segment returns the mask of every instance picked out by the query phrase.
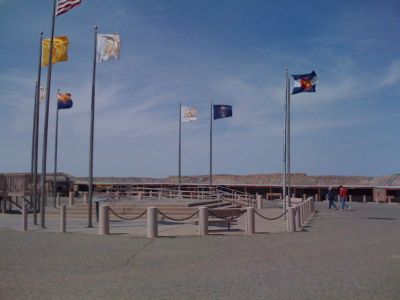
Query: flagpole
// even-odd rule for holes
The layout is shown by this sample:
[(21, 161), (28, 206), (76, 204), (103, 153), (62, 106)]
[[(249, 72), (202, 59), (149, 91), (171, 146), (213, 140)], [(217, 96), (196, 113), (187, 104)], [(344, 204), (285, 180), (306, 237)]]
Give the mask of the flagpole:
[[(54, 166), (54, 192), (53, 205), (55, 209), (56, 207), (56, 198), (57, 190), (56, 192), (57, 180), (57, 162), (58, 144), (58, 123), (59, 115), (58, 102), (57, 100), (56, 113), (56, 119), (55, 138), (55, 147)], [(57, 96), (59, 93), (59, 88), (57, 91)]]
[(179, 151), (178, 168), (178, 189), (180, 192), (181, 188), (181, 124), (182, 120), (181, 116), (182, 104), (180, 101), (179, 108)]
[(210, 153), (209, 158), (210, 156), (210, 163), (209, 161), (210, 167), (209, 165), (210, 169), (210, 193), (212, 189), (212, 140), (213, 122), (213, 103), (214, 102), (210, 101)]
[[(287, 79), (288, 77), (288, 69), (286, 66), (285, 81), (285, 88), (286, 86), (285, 94), (284, 115), (284, 141), (283, 160), (284, 168), (283, 185), (282, 189), (283, 193), (283, 199), (282, 197), (283, 203), (283, 211), (286, 212), (287, 207), (286, 209), (287, 188), (287, 162), (286, 158), (287, 152), (287, 111), (288, 91)], [(284, 216), (285, 220), (286, 218), (286, 213)]]
[(42, 167), (41, 190), (41, 204), (40, 202), (41, 210), (41, 227), (45, 229), (45, 215), (46, 193), (46, 172), (47, 150), (47, 146), (48, 124), (49, 111), (50, 93), (51, 77), (52, 65), (52, 61), (53, 43), (55, 22), (56, 6), (56, 0), (54, 0), (52, 15), (52, 25), (50, 42), (49, 57), (48, 65), (47, 82), (47, 91), (45, 107), (45, 114), (44, 133), (43, 138), (42, 161)]
[(291, 171), (290, 167), (291, 167), (290, 163), (291, 159), (290, 154), (290, 146), (291, 134), (290, 107), (290, 78), (288, 73), (288, 71), (286, 75), (287, 77), (287, 175), (288, 203), (288, 207), (291, 207), (291, 187), (290, 183)]
[(36, 116), (37, 108), (38, 104), (37, 97), (38, 83), (36, 80), (35, 86), (34, 103), (33, 116), (32, 137), (31, 159), (31, 195), (30, 193), (31, 206), (35, 205), (34, 204), (34, 197), (33, 193), (34, 187), (34, 174), (35, 154), (35, 142), (36, 134), (35, 136), (37, 123)]
[(37, 224), (37, 219), (38, 197), (37, 191), (38, 168), (38, 155), (39, 133), (39, 123), (40, 117), (39, 119), (40, 109), (40, 97), (41, 75), (41, 70), (42, 50), (42, 46), (43, 32), (40, 32), (39, 54), (38, 67), (37, 81), (37, 86), (35, 98), (36, 105), (35, 116), (35, 133), (34, 142), (35, 140), (34, 149), (34, 153), (33, 176), (33, 208), (34, 206), (33, 213), (33, 221), (36, 226)]
[(93, 62), (92, 85), (91, 109), (91, 116), (90, 139), (89, 163), (89, 195), (88, 218), (88, 227), (92, 227), (92, 213), (93, 191), (93, 158), (94, 138), (94, 134), (95, 100), (95, 86), (96, 64), (97, 42), (97, 31), (98, 27), (94, 25), (94, 53)]

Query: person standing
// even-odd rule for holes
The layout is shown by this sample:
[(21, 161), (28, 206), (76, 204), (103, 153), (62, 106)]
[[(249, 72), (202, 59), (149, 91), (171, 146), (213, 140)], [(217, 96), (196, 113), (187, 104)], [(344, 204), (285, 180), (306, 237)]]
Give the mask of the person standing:
[(332, 187), (329, 187), (328, 192), (326, 196), (326, 197), (329, 202), (329, 209), (331, 209), (332, 205), (336, 210), (337, 208), (337, 207), (335, 203), (334, 202), (334, 193)]
[(346, 206), (350, 211), (350, 206), (347, 204), (346, 203), (348, 195), (348, 189), (345, 187), (341, 186), (339, 187), (340, 205), (340, 206), (343, 211)]

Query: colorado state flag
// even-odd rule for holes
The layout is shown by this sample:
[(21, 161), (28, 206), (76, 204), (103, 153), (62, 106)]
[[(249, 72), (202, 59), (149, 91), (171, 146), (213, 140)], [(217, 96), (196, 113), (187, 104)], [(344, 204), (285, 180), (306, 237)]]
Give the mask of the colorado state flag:
[(315, 88), (317, 81), (317, 79), (315, 71), (312, 71), (312, 72), (308, 74), (298, 75), (291, 75), (295, 81), (294, 87), (292, 93), (293, 94), (295, 94), (303, 92), (316, 92)]
[(59, 109), (68, 109), (72, 107), (73, 106), (73, 102), (71, 98), (71, 94), (69, 93), (58, 93), (57, 97), (58, 99), (58, 104), (57, 102), (58, 108)]

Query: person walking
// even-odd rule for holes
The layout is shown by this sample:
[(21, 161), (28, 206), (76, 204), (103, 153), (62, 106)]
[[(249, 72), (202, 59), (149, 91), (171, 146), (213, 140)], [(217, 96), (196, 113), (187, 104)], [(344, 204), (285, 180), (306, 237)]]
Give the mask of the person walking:
[(350, 211), (350, 205), (346, 204), (347, 199), (348, 195), (348, 189), (346, 187), (340, 186), (339, 188), (340, 206), (341, 210), (344, 210), (346, 206)]
[(326, 197), (329, 202), (329, 209), (331, 209), (331, 207), (335, 207), (333, 208), (337, 209), (337, 207), (335, 203), (334, 202), (334, 193), (332, 187), (329, 187), (328, 192), (326, 196)]

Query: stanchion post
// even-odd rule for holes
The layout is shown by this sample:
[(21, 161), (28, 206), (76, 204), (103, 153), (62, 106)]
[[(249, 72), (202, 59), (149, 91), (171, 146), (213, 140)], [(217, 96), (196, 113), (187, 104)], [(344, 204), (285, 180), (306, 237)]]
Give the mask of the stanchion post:
[(301, 214), (300, 205), (296, 206), (296, 218), (295, 216), (296, 222), (296, 226), (297, 230), (299, 230), (300, 232), (301, 228)]
[(295, 216), (295, 207), (288, 207), (288, 211), (287, 226), (288, 232), (294, 232), (296, 231)]
[(57, 192), (56, 197), (56, 206), (59, 207), (60, 207), (60, 194), (61, 193)]
[(363, 195), (363, 203), (364, 203), (368, 202), (366, 200), (366, 195)]
[(247, 207), (246, 230), (246, 234), (251, 235), (251, 234), (255, 234), (255, 211), (253, 207)]
[(88, 200), (88, 192), (83, 192), (83, 204), (87, 204), (88, 203), (87, 198)]
[(307, 201), (305, 206), (306, 212), (306, 222), (310, 221), (309, 220), (309, 201)]
[(96, 222), (99, 222), (99, 205), (100, 205), (99, 201), (95, 201), (95, 208)]
[(257, 209), (262, 209), (263, 207), (262, 196), (257, 194), (256, 199), (257, 205)]
[(63, 203), (60, 207), (60, 231), (61, 233), (65, 233), (66, 231), (66, 205), (64, 204)]
[(22, 204), (22, 231), (27, 231), (28, 229), (27, 210), (27, 206), (23, 201)]
[(199, 207), (199, 234), (200, 236), (204, 236), (208, 234), (208, 208), (206, 207)]
[(157, 212), (157, 208), (155, 207), (148, 207), (147, 210), (147, 237), (150, 238), (154, 238), (158, 236), (158, 229)]
[(74, 192), (70, 191), (72, 192), (69, 192), (69, 205), (71, 208), (74, 204)]
[(109, 206), (108, 204), (104, 204), (100, 206), (99, 226), (99, 234), (103, 235), (107, 235), (110, 233), (109, 226)]

